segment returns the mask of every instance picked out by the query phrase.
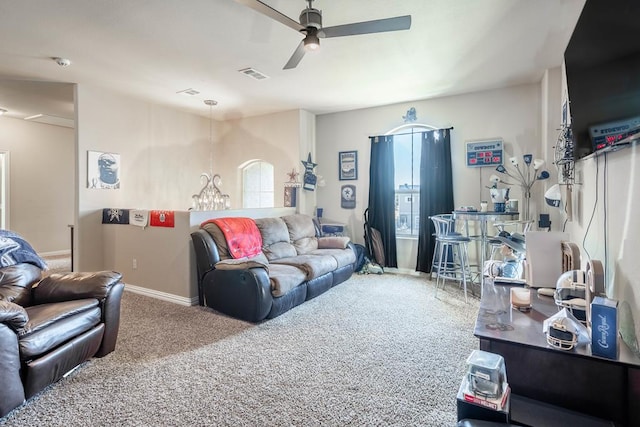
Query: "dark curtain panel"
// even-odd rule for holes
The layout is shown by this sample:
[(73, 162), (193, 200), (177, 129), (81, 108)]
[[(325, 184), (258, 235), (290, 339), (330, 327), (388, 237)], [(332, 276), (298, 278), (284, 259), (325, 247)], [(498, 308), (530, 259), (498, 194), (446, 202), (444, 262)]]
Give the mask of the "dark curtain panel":
[(435, 240), (433, 224), (429, 217), (433, 215), (452, 212), (454, 208), (450, 142), (450, 129), (441, 129), (423, 133), (421, 152), (420, 175), (420, 205), (418, 249), (416, 271), (430, 272)]
[(378, 136), (371, 138), (370, 180), (369, 191), (369, 220), (370, 226), (377, 229), (381, 234), (384, 246), (386, 267), (397, 267), (395, 223), (395, 202), (394, 179), (394, 159), (393, 136)]

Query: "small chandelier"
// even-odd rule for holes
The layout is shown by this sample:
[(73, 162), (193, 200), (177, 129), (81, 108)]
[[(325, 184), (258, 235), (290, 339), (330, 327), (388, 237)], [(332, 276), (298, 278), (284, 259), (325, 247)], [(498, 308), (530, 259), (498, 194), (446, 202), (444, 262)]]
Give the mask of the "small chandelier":
[(202, 173), (200, 178), (204, 185), (198, 194), (193, 194), (193, 209), (200, 211), (219, 210), (230, 209), (231, 205), (230, 200), (230, 195), (222, 193), (219, 187), (222, 182), (220, 175), (216, 174), (212, 176), (207, 173)]
[[(210, 161), (210, 167), (211, 173), (203, 172), (200, 176), (200, 180), (203, 185), (199, 193), (192, 196), (192, 209), (197, 211), (220, 210), (231, 208), (230, 196), (227, 194), (223, 194), (220, 188), (222, 181), (220, 174), (213, 174), (213, 151), (211, 148)], [(209, 106), (210, 111), (209, 136), (210, 148), (213, 144), (212, 129), (212, 110), (213, 106), (217, 105), (217, 101), (213, 100), (205, 100), (204, 103)]]

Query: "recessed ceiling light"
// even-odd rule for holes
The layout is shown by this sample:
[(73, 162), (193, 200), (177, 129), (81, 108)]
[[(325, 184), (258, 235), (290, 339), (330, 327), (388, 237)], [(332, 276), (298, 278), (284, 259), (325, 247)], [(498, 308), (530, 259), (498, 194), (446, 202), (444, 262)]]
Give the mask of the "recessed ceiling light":
[(8, 110), (0, 108), (0, 115), (2, 115), (8, 112)]
[(176, 92), (177, 94), (181, 94), (190, 96), (194, 96), (200, 94), (200, 92), (194, 89), (191, 88)]

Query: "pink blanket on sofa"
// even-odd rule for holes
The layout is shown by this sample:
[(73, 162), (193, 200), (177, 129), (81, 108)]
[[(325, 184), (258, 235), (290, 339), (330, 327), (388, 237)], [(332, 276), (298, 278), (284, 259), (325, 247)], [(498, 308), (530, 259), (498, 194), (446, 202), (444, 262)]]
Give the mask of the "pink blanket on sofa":
[(225, 237), (230, 255), (234, 258), (252, 257), (261, 253), (262, 247), (262, 237), (253, 219), (241, 217), (226, 217), (207, 220), (201, 224), (201, 226), (209, 222), (216, 224), (220, 229)]

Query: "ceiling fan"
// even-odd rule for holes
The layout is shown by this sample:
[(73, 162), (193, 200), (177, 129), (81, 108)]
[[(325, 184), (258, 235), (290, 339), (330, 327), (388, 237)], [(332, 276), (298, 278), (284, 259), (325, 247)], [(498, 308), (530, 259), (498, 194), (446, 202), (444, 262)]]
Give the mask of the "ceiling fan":
[(326, 38), (394, 31), (410, 29), (411, 23), (411, 16), (407, 15), (390, 18), (326, 27), (322, 27), (322, 16), (321, 11), (312, 7), (313, 0), (306, 0), (309, 6), (300, 13), (299, 23), (259, 0), (234, 0), (295, 30), (305, 34), (304, 38), (300, 43), (283, 69), (291, 69), (296, 67), (301, 60), (307, 50), (311, 51), (319, 49), (320, 38)]

